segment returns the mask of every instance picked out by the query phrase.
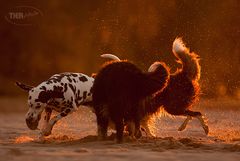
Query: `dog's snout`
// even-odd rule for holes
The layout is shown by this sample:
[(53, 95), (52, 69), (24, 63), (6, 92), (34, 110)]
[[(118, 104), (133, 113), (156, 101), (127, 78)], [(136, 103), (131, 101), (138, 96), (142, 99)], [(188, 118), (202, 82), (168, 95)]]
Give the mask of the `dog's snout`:
[(26, 122), (29, 123), (30, 123), (34, 120), (33, 119), (32, 117), (28, 117), (27, 119), (26, 117)]
[(37, 129), (39, 120), (37, 119), (36, 121), (33, 117), (29, 117), (27, 118), (26, 119), (26, 123), (29, 129), (34, 130), (36, 130)]

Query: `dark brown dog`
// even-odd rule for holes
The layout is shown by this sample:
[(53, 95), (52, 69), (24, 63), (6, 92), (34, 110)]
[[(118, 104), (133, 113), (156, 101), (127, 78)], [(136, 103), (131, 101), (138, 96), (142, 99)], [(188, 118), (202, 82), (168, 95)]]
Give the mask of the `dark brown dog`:
[(127, 61), (112, 61), (112, 62), (105, 64), (96, 76), (93, 87), (93, 106), (97, 117), (98, 131), (98, 135), (100, 139), (104, 139), (107, 134), (108, 124), (110, 120), (114, 123), (117, 133), (117, 142), (122, 142), (123, 136), (124, 124), (128, 122), (133, 122), (134, 127), (130, 127), (130, 135), (140, 136), (140, 123), (141, 119), (145, 116), (147, 111), (144, 111), (140, 103), (147, 97), (152, 95), (153, 93), (160, 92), (166, 87), (169, 79), (169, 70), (164, 63), (157, 62), (154, 66), (154, 71), (146, 73), (143, 72), (133, 64)]
[[(177, 70), (176, 72), (170, 75), (170, 79), (167, 87), (163, 91), (158, 93), (151, 97), (146, 98), (142, 103), (145, 107), (144, 111), (148, 111), (148, 115), (146, 115), (144, 120), (141, 124), (146, 131), (148, 136), (155, 136), (151, 132), (149, 125), (149, 120), (151, 119), (152, 115), (159, 111), (159, 108), (162, 107), (171, 115), (180, 115), (187, 116), (187, 118), (178, 130), (180, 131), (184, 130), (188, 122), (192, 117), (196, 117), (200, 122), (207, 135), (209, 130), (205, 122), (201, 113), (189, 110), (195, 102), (199, 99), (200, 88), (199, 81), (200, 77), (200, 73), (199, 56), (194, 53), (189, 51), (189, 49), (185, 47), (184, 43), (182, 42), (181, 38), (177, 38), (173, 43), (173, 53), (178, 60), (176, 61), (181, 64), (182, 68)], [(157, 69), (158, 61), (149, 67), (149, 72), (153, 72)]]

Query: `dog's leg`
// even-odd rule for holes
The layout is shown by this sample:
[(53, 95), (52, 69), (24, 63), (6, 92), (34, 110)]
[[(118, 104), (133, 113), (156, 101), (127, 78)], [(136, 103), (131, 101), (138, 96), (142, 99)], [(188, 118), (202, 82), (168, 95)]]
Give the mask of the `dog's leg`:
[(53, 127), (60, 119), (77, 110), (77, 106), (75, 102), (76, 101), (67, 100), (70, 101), (72, 103), (70, 107), (71, 108), (67, 108), (62, 111), (57, 115), (52, 118), (49, 122), (46, 127), (42, 132), (44, 136), (46, 136), (50, 135)]
[(43, 129), (46, 128), (48, 124), (52, 113), (52, 109), (50, 108), (45, 108), (45, 113), (43, 125)]
[(97, 115), (97, 126), (98, 124), (97, 128), (98, 132), (97, 130), (98, 134), (98, 140), (105, 140), (107, 136), (108, 124), (108, 118), (107, 118)]
[(186, 127), (188, 123), (192, 118), (192, 117), (188, 115), (187, 117), (182, 124), (178, 129), (178, 131), (183, 131)]
[(116, 128), (116, 133), (117, 131), (116, 135), (117, 139), (117, 143), (122, 143), (123, 141), (123, 132), (124, 128), (123, 117), (122, 120), (120, 116), (119, 118), (114, 120), (114, 121)]
[(135, 132), (135, 123), (132, 121), (127, 121), (126, 125), (127, 123), (127, 129), (129, 133), (129, 136), (132, 138), (136, 137), (134, 136)]
[(188, 110), (186, 111), (185, 112), (186, 116), (187, 114), (187, 118), (184, 122), (180, 127), (178, 130), (181, 131), (185, 129), (187, 124), (189, 121), (190, 119), (191, 121), (192, 117), (195, 117), (200, 121), (201, 125), (203, 128), (206, 134), (208, 134), (209, 130), (208, 126), (206, 122), (203, 117), (203, 115), (199, 112), (198, 112)]
[(134, 136), (138, 139), (143, 136), (142, 135), (142, 134), (140, 126), (140, 122), (137, 118), (137, 120), (135, 120), (135, 131)]
[(47, 131), (45, 130), (48, 126), (48, 124), (51, 117), (52, 111), (52, 109), (50, 108), (45, 108), (45, 114), (44, 118), (43, 127), (40, 132), (39, 137), (40, 139), (44, 137), (44, 131)]
[(106, 105), (102, 105), (94, 108), (96, 110), (95, 112), (97, 119), (97, 128), (98, 140), (105, 140), (107, 136), (108, 125), (109, 123), (108, 110), (107, 112), (106, 108), (107, 110)]
[(209, 128), (206, 121), (204, 119), (203, 115), (199, 116), (196, 116), (196, 118), (200, 121), (201, 125), (204, 130), (207, 136), (209, 132)]
[(49, 122), (47, 126), (42, 132), (44, 136), (46, 136), (50, 135), (53, 127), (61, 118), (65, 117), (69, 114), (73, 112), (75, 110), (72, 108), (68, 108), (64, 110), (59, 114), (53, 117)]

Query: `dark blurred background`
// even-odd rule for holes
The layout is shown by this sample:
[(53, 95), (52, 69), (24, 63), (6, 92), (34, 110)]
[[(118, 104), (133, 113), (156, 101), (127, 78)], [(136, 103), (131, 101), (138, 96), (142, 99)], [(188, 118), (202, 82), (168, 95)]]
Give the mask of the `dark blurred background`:
[[(12, 0), (10, 1), (0, 2), (0, 11), (1, 15), (0, 26), (0, 39), (1, 43), (0, 48), (0, 96), (13, 96), (25, 94), (13, 84), (17, 80), (33, 85), (37, 85), (48, 78), (55, 73), (68, 72), (82, 72), (88, 74), (97, 72), (104, 60), (99, 57), (102, 53), (113, 53), (123, 59), (129, 59), (139, 66), (141, 69), (146, 70), (152, 62), (159, 60), (164, 61), (171, 67), (171, 71), (174, 72), (178, 66), (172, 53), (171, 49), (173, 40), (178, 36), (181, 36), (191, 50), (197, 52), (201, 57), (202, 75), (201, 79), (202, 91), (202, 97), (212, 98), (215, 97), (228, 97), (240, 99), (240, 0), (234, 0), (119, 0), (83, 0), (79, 1), (67, 0), (53, 0), (33, 2)], [(27, 16), (23, 18), (17, 15), (19, 12)]]

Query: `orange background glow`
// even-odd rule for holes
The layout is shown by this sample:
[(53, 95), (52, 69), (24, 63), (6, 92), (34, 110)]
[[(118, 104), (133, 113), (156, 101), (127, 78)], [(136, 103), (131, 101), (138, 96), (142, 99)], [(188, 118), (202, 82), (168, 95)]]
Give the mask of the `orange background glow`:
[[(55, 73), (68, 72), (82, 72), (88, 74), (97, 72), (104, 61), (99, 56), (104, 53), (114, 53), (122, 59), (129, 59), (139, 66), (141, 69), (146, 70), (152, 62), (158, 60), (165, 61), (172, 69), (173, 73), (178, 66), (175, 61), (171, 51), (171, 45), (176, 36), (182, 36), (188, 47), (200, 55), (201, 59), (202, 73), (201, 82), (203, 90), (203, 97), (211, 97), (229, 95), (240, 99), (240, 44), (239, 40), (240, 36), (240, 2), (236, 0), (201, 1), (185, 0), (112, 0), (76, 1), (70, 0), (60, 1), (54, 0), (34, 2), (29, 3), (15, 0), (12, 1), (6, 1), (0, 5), (1, 20), (0, 31), (0, 37), (1, 41), (0, 50), (0, 95), (18, 95), (22, 93), (19, 89), (14, 86), (14, 81), (18, 80), (35, 86)], [(32, 25), (24, 26), (11, 24), (4, 17), (8, 16), (16, 6), (31, 6), (40, 10), (42, 14), (29, 21)]]

